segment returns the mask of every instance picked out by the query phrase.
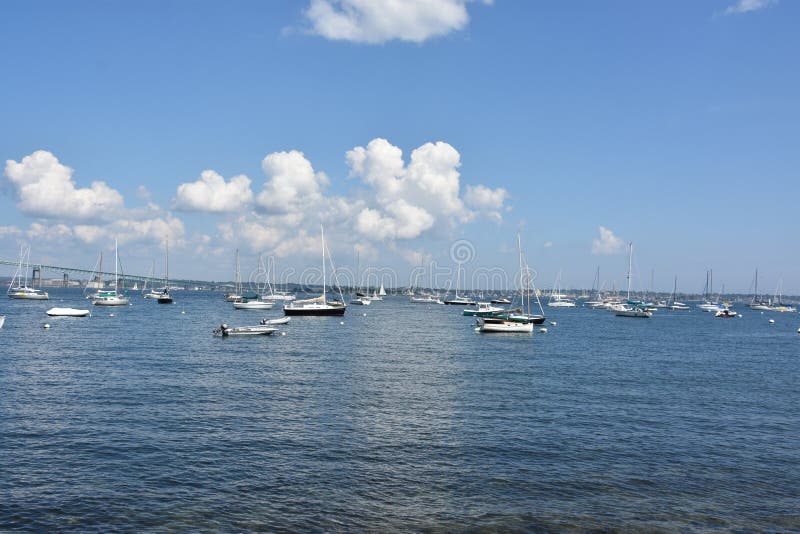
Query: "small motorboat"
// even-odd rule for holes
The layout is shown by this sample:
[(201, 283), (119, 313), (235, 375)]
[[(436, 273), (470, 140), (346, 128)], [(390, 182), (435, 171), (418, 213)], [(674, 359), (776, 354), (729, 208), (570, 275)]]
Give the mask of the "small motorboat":
[(723, 309), (715, 313), (715, 317), (724, 318), (732, 318), (738, 316), (737, 312), (731, 310), (726, 308)]
[(500, 299), (495, 299), (491, 300), (491, 304), (511, 304), (511, 300), (507, 298), (498, 298)]
[(270, 335), (277, 331), (277, 329), (268, 325), (245, 326), (237, 327), (230, 327), (224, 323), (212, 331), (213, 335), (218, 337), (239, 336), (264, 335)]
[(55, 307), (46, 311), (46, 315), (53, 317), (85, 317), (91, 314), (89, 310), (78, 309), (72, 308), (61, 308)]
[(351, 300), (350, 303), (352, 305), (369, 305), (372, 303), (372, 299), (369, 297), (358, 297), (356, 298)]
[(288, 316), (284, 316), (284, 317), (272, 319), (262, 319), (260, 323), (262, 325), (283, 325), (289, 323), (292, 318)]

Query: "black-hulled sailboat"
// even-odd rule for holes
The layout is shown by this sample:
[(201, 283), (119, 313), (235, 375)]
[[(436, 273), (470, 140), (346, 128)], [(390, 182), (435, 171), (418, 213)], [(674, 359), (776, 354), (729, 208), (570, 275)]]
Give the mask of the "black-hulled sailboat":
[(340, 301), (328, 301), (326, 294), (326, 274), (324, 230), (321, 226), (322, 256), (322, 294), (318, 297), (310, 299), (296, 300), (289, 303), (284, 306), (284, 313), (288, 316), (344, 316), (346, 309), (343, 297), (340, 293)]

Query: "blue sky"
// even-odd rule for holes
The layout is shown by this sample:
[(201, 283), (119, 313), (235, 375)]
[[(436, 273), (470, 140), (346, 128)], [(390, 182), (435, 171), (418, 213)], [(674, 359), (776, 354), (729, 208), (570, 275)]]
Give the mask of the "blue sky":
[[(800, 293), (800, 253), (796, 247), (800, 124), (800, 5), (786, 0), (483, 2), (409, 2), (405, 11), (388, 14), (378, 0), (294, 2), (3, 2), (0, 6), (0, 160), (6, 164), (0, 199), (0, 257), (14, 260), (20, 240), (33, 244), (32, 259), (91, 268), (98, 252), (120, 237), (127, 270), (145, 273), (169, 234), (174, 277), (231, 278), (233, 250), (240, 247), (245, 266), (261, 251), (297, 268), (316, 263), (313, 246), (320, 221), (325, 223), (338, 264), (353, 264), (354, 246), (362, 250), (362, 263), (392, 267), (405, 274), (421, 254), (448, 265), (452, 242), (467, 238), (476, 256), (466, 267), (516, 266), (515, 233), (521, 227), (527, 259), (539, 272), (538, 285), (550, 286), (560, 269), (565, 287), (591, 286), (597, 265), (607, 283), (623, 284), (627, 260), (621, 243), (633, 240), (640, 286), (648, 286), (652, 268), (657, 289), (670, 289), (675, 274), (683, 291), (701, 291), (707, 268), (731, 291), (747, 291), (759, 266), (762, 286), (771, 292), (782, 275), (784, 292)], [(195, 185), (205, 170), (209, 185)]]

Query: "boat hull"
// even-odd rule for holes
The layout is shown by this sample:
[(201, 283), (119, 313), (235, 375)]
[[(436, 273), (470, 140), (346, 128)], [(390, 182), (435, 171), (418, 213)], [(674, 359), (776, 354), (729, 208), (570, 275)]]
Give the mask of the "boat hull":
[(235, 309), (250, 310), (267, 310), (271, 309), (274, 305), (274, 303), (262, 302), (234, 302), (233, 304)]
[(69, 308), (52, 308), (46, 311), (46, 315), (53, 317), (84, 317), (90, 314), (90, 310), (84, 310)]
[(287, 316), (343, 316), (347, 308), (343, 306), (337, 307), (330, 306), (332, 307), (302, 308), (284, 307), (284, 314)]

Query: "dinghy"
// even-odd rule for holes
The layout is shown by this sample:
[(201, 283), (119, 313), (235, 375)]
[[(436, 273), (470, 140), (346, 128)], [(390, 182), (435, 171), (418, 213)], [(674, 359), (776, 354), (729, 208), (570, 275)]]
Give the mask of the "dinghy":
[(235, 336), (264, 335), (270, 335), (277, 331), (277, 329), (268, 325), (245, 326), (237, 327), (230, 327), (224, 323), (212, 331), (214, 336), (222, 337)]

